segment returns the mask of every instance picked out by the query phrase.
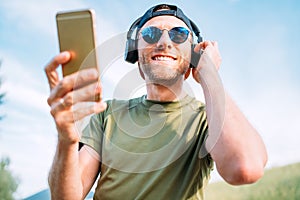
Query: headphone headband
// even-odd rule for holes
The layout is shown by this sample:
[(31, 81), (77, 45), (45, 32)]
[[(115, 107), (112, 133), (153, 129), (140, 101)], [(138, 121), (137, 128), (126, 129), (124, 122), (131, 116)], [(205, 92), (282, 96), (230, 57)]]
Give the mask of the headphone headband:
[[(198, 43), (202, 42), (202, 37), (200, 36), (200, 32), (198, 28), (195, 23), (186, 16), (181, 9), (174, 5), (163, 4), (159, 4), (159, 5), (154, 6), (146, 11), (144, 15), (140, 17), (136, 20), (134, 22), (130, 27), (128, 32), (127, 33), (127, 40), (125, 54), (125, 59), (127, 62), (134, 63), (138, 60), (137, 44), (136, 35), (134, 39), (132, 37), (133, 33), (135, 30), (139, 31), (146, 22), (155, 17), (164, 15), (168, 15), (176, 17), (184, 22), (188, 27), (197, 37), (197, 41)], [(200, 56), (196, 55), (196, 54), (193, 49), (195, 44), (193, 44), (192, 47), (192, 54), (191, 67), (196, 67), (195, 63), (199, 62), (198, 61)]]

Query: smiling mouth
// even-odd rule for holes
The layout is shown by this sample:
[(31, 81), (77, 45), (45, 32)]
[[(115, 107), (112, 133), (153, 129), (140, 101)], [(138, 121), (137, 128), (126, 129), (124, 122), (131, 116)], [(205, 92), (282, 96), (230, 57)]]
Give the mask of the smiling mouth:
[(158, 56), (154, 56), (153, 55), (152, 60), (159, 61), (174, 61), (177, 59), (171, 56), (167, 56), (157, 55)]

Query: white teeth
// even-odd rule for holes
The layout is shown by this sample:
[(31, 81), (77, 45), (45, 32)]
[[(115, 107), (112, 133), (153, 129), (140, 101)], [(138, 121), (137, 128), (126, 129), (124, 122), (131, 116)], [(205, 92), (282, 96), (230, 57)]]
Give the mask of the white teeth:
[(174, 59), (174, 58), (167, 56), (156, 56), (155, 55), (154, 60), (159, 61), (173, 61)]

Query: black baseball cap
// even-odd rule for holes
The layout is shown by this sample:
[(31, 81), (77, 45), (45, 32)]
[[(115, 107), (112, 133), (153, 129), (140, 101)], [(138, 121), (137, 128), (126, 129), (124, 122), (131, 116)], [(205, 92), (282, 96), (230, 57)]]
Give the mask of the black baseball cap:
[[(188, 26), (190, 30), (193, 30), (190, 20), (183, 12), (181, 9), (174, 5), (164, 4), (160, 4), (155, 6), (154, 6), (147, 10), (145, 13), (140, 19), (139, 23), (137, 24), (137, 28), (140, 29), (146, 22), (155, 17), (164, 15), (168, 15), (176, 17), (181, 20)], [(165, 8), (167, 9), (164, 9)]]

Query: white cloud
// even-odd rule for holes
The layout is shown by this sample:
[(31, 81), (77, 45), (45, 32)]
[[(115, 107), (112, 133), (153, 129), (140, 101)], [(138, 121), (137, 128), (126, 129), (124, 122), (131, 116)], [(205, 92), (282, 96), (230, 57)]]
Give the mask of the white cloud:
[[(65, 11), (83, 9), (87, 9), (91, 7), (90, 2), (82, 1), (74, 1), (70, 0), (62, 1), (57, 0), (49, 1), (38, 2), (34, 0), (25, 1), (13, 0), (2, 2), (0, 7), (3, 14), (10, 23), (10, 24), (14, 24), (14, 28), (19, 28), (20, 30), (34, 34), (42, 34), (46, 36), (50, 36), (51, 38), (56, 37), (56, 29), (55, 16), (58, 11)], [(96, 18), (98, 37), (98, 41), (101, 42), (106, 39), (112, 36), (111, 35), (116, 33), (115, 28), (110, 22), (109, 20), (102, 16), (100, 12), (96, 13), (97, 19)], [(102, 29), (103, 26), (106, 29)]]
[[(300, 130), (298, 125), (300, 118), (297, 109), (297, 105), (300, 101), (300, 96), (299, 79), (295, 80), (295, 70), (300, 63), (298, 59), (294, 56), (292, 46), (299, 45), (299, 42), (293, 40), (292, 45), (288, 41), (294, 33), (293, 26), (285, 19), (290, 15), (287, 13), (280, 13), (283, 15), (277, 15), (277, 12), (273, 12), (269, 10), (267, 14), (261, 17), (260, 10), (256, 10), (258, 20), (250, 18), (249, 22), (246, 20), (233, 20), (232, 23), (224, 23), (230, 27), (221, 36), (224, 42), (219, 44), (224, 61), (221, 70), (227, 90), (228, 90), (249, 119), (259, 131), (265, 141), (269, 154), (269, 167), (277, 165), (281, 165), (300, 161), (298, 154), (300, 148), (298, 144)], [(245, 16), (249, 16), (246, 11)], [(241, 18), (245, 17), (244, 14)]]
[(60, 1), (56, 0), (52, 1), (46, 1), (40, 2), (33, 0), (24, 1), (15, 0), (5, 1), (1, 3), (2, 10), (9, 21), (22, 30), (31, 32), (31, 30), (40, 32), (46, 34), (53, 33), (53, 27), (54, 23), (50, 23), (55, 20), (55, 13), (62, 9), (72, 9), (85, 8), (88, 6), (80, 1)]
[[(11, 169), (21, 180), (16, 197), (25, 197), (47, 187), (47, 176), (52, 160), (57, 136), (56, 133), (55, 125), (49, 113), (49, 108), (46, 101), (49, 93), (49, 89), (47, 83), (44, 72), (40, 69), (31, 67), (39, 64), (29, 58), (35, 59), (36, 53), (23, 49), (23, 55), (31, 60), (25, 61), (13, 52), (7, 51), (1, 47), (0, 54), (3, 61), (1, 69), (1, 77), (4, 79), (1, 91), (7, 92), (5, 105), (1, 106), (1, 113), (8, 116), (1, 122), (0, 143), (1, 150), (0, 156), (8, 155), (11, 159)], [(88, 7), (85, 4), (71, 2), (71, 7), (68, 2), (56, 1), (46, 1), (37, 6), (35, 1), (18, 2), (13, 1), (7, 1), (1, 5), (2, 10), (7, 19), (7, 24), (14, 24), (17, 29), (37, 37), (41, 34), (51, 38), (56, 31), (54, 15), (57, 11)], [(111, 37), (114, 27), (106, 21), (98, 14), (97, 22), (100, 35), (99, 42)], [(22, 34), (19, 38), (14, 38), (15, 43), (22, 38)], [(106, 26), (105, 30), (101, 29), (101, 26)]]
[(18, 58), (13, 55), (8, 54), (0, 50), (0, 53), (3, 57), (3, 61), (1, 69), (3, 81), (2, 90), (7, 93), (6, 95), (7, 103), (14, 103), (17, 105), (22, 105), (26, 107), (34, 108), (36, 110), (41, 110), (46, 111), (47, 105), (46, 101), (48, 90), (50, 89), (46, 88), (47, 84), (46, 82), (42, 83), (44, 74), (41, 70), (39, 75), (35, 70), (32, 70), (31, 67), (21, 63)]
[[(54, 152), (53, 151), (55, 143), (54, 137), (52, 137), (41, 132), (37, 132), (38, 130), (32, 126), (35, 126), (29, 123), (26, 127), (24, 124), (19, 124), (20, 128), (23, 128), (23, 131), (18, 133), (10, 132), (10, 130), (4, 130), (0, 136), (1, 152), (0, 156), (9, 156), (11, 160), (10, 167), (14, 175), (20, 179), (20, 184), (18, 190), (18, 197), (25, 197), (47, 187), (47, 175), (50, 167)], [(44, 125), (48, 125), (45, 122)]]
[(46, 101), (49, 90), (46, 81), (40, 78), (41, 74), (32, 70), (27, 70), (31, 68), (23, 63), (16, 57), (0, 50), (0, 53), (4, 58), (1, 69), (1, 76), (3, 79), (3, 84), (1, 88), (1, 92), (6, 92), (5, 100), (5, 104), (1, 106), (1, 113), (7, 116), (1, 121), (0, 140), (0, 147), (1, 145), (0, 157), (5, 155), (10, 157), (11, 161), (11, 170), (20, 178), (21, 182), (18, 191), (17, 196), (24, 197), (34, 193), (41, 189), (47, 187), (47, 175), (51, 162), (54, 151), (54, 147), (56, 136), (56, 132), (54, 124), (49, 113), (49, 109)]
[(243, 104), (244, 109), (250, 119), (261, 134), (266, 144), (269, 154), (269, 161), (268, 165), (271, 166), (281, 165), (300, 161), (300, 155), (296, 152), (300, 152), (300, 146), (298, 145), (300, 130), (299, 124), (300, 118), (297, 108), (300, 101), (299, 89), (287, 81), (281, 80), (281, 84), (274, 84), (273, 87), (267, 88), (263, 88), (256, 91), (258, 92), (256, 96), (252, 96), (247, 100), (244, 99)]
[[(224, 64), (222, 70), (226, 86), (249, 119), (260, 132), (268, 148), (270, 161), (269, 166), (278, 165), (288, 162), (299, 161), (298, 153), (300, 149), (298, 144), (300, 131), (298, 124), (300, 120), (297, 110), (297, 105), (300, 101), (299, 86), (295, 85), (291, 77), (293, 70), (288, 67), (298, 62), (289, 56), (289, 45), (284, 42), (290, 36), (286, 34), (287, 29), (275, 20), (271, 22), (264, 19), (266, 21), (255, 21), (251, 24), (238, 23), (234, 20), (223, 24), (227, 30), (217, 34), (224, 43), (219, 46), (226, 51), (221, 52), (224, 58)], [(47, 174), (51, 163), (56, 141), (56, 132), (54, 124), (48, 111), (46, 100), (49, 91), (45, 77), (42, 70), (32, 69), (38, 64), (33, 61), (25, 63), (18, 55), (0, 48), (0, 56), (4, 59), (0, 72), (4, 80), (2, 90), (7, 91), (7, 103), (2, 107), (8, 116), (0, 124), (0, 155), (5, 154), (11, 157), (13, 170), (22, 180), (19, 190), (19, 197), (25, 197), (47, 186)], [(5, 17), (5, 28), (15, 26), (12, 31), (18, 30), (46, 41), (56, 37), (55, 15), (57, 11), (89, 7), (89, 3), (85, 1), (59, 0), (39, 2), (35, 0), (23, 1), (12, 0), (0, 2), (1, 16)], [(104, 75), (104, 91), (107, 98), (112, 97), (114, 89), (122, 77), (137, 66), (125, 64), (120, 56)], [(111, 23), (110, 18), (118, 14), (112, 13), (108, 16), (104, 17), (101, 12), (97, 12), (97, 22), (98, 44), (108, 40), (113, 36), (121, 32), (119, 25)], [(21, 49), (23, 58), (34, 59), (39, 50)], [(193, 80), (188, 80), (197, 93), (199, 90)], [(17, 44), (23, 33), (18, 38), (14, 38)], [(213, 22), (213, 17), (204, 21)], [(144, 3), (133, 5), (137, 8)], [(241, 25), (235, 29), (232, 25)], [(20, 50), (18, 45), (12, 48)], [(236, 0), (231, 0), (231, 2), (243, 2)], [(143, 13), (139, 8), (137, 14)], [(213, 31), (218, 28), (214, 26)], [(40, 48), (44, 48), (42, 43)], [(117, 9), (125, 9), (121, 7)]]

